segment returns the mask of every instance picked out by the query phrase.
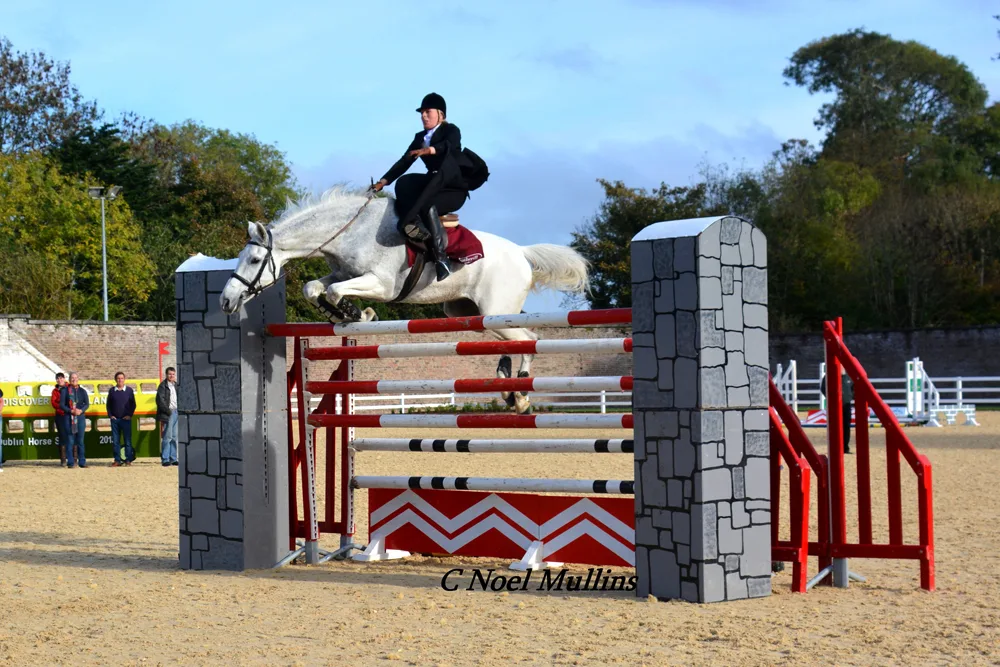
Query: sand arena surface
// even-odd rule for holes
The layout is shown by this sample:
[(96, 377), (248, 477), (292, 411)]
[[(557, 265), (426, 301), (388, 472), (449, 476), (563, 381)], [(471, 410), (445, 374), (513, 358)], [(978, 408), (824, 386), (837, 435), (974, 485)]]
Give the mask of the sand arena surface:
[[(0, 665), (327, 665), (351, 659), (413, 665), (606, 664), (638, 665), (691, 664), (769, 665), (774, 664), (996, 664), (1000, 656), (1000, 504), (996, 501), (1000, 475), (1000, 413), (980, 413), (980, 428), (908, 429), (908, 434), (934, 464), (937, 592), (920, 591), (918, 563), (852, 560), (851, 567), (869, 578), (845, 591), (820, 587), (804, 595), (790, 593), (788, 572), (774, 578), (774, 595), (767, 599), (712, 605), (636, 600), (633, 593), (445, 592), (439, 586), (441, 577), (450, 567), (504, 567), (506, 562), (421, 558), (375, 565), (344, 562), (238, 574), (178, 571), (176, 471), (147, 460), (129, 469), (111, 469), (106, 461), (91, 461), (87, 470), (63, 470), (51, 464), (10, 464), (0, 478)], [(358, 474), (451, 474), (535, 477), (632, 478), (629, 455), (468, 455), (362, 453), (357, 460)], [(883, 433), (875, 428), (872, 433), (874, 488), (884, 489)], [(915, 507), (912, 475), (904, 473), (907, 508), (905, 535), (913, 540)], [(876, 491), (875, 536), (887, 534), (883, 493)], [(358, 540), (366, 540), (365, 505), (359, 493)], [(512, 437), (511, 433), (477, 431), (463, 437)], [(544, 437), (573, 437), (581, 432), (537, 432)], [(358, 436), (427, 435), (382, 431)], [(323, 546), (336, 546), (337, 536), (328, 536)], [(826, 432), (810, 430), (818, 441)]]

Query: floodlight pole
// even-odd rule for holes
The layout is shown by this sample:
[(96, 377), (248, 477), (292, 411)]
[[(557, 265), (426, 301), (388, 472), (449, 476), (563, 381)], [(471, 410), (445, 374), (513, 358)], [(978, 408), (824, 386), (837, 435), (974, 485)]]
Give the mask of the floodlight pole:
[(105, 198), (102, 193), (101, 200), (101, 220), (102, 242), (102, 265), (103, 287), (103, 309), (104, 321), (107, 322), (109, 318), (108, 311), (107, 265), (106, 240), (105, 211)]

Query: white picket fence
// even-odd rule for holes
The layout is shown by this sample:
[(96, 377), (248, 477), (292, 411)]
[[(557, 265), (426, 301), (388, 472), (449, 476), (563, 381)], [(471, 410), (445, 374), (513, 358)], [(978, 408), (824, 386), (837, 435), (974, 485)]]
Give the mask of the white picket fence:
[[(405, 414), (409, 411), (451, 407), (459, 409), (466, 405), (485, 405), (501, 399), (498, 393), (484, 394), (470, 394), (442, 393), (436, 394), (362, 395), (354, 395), (355, 412), (376, 412)], [(609, 410), (618, 411), (631, 408), (631, 392), (625, 391), (619, 392), (601, 391), (593, 392), (531, 393), (532, 405), (536, 407), (570, 408), (603, 414), (607, 414)], [(322, 397), (314, 396), (310, 404), (314, 410)], [(297, 400), (293, 398), (293, 416), (297, 416)], [(336, 411), (341, 413), (341, 403), (338, 395)]]
[[(905, 376), (892, 378), (869, 378), (877, 392), (899, 416), (906, 416), (938, 425), (937, 416), (943, 413), (949, 424), (953, 422), (955, 415), (960, 412), (965, 414), (970, 424), (975, 424), (976, 405), (991, 404), (1000, 404), (1000, 376), (974, 376), (932, 377), (926, 373), (920, 358), (906, 362)], [(825, 373), (825, 364), (819, 364), (819, 378), (799, 378), (797, 364), (793, 359), (787, 366), (778, 363), (774, 376), (777, 387), (784, 398), (797, 412), (813, 409), (826, 409), (826, 402), (819, 388), (820, 379)]]

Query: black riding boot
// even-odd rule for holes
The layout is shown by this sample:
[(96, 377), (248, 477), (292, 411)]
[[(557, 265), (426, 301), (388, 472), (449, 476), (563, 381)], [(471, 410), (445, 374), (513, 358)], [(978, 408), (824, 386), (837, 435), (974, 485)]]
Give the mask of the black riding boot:
[(426, 220), (433, 240), (429, 247), (435, 262), (436, 275), (438, 281), (442, 281), (446, 278), (451, 275), (451, 273), (446, 252), (448, 243), (447, 233), (442, 224), (439, 217), (435, 206), (431, 206), (427, 211)]

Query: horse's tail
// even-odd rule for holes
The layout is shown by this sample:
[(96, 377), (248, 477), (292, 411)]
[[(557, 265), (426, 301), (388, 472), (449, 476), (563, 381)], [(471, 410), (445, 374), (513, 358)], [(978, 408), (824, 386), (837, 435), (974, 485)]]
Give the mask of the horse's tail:
[(520, 247), (532, 268), (532, 289), (547, 287), (559, 291), (578, 293), (589, 291), (589, 264), (585, 258), (568, 246), (549, 244), (537, 244)]

